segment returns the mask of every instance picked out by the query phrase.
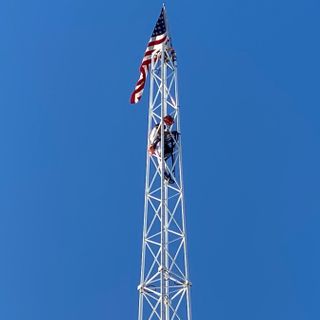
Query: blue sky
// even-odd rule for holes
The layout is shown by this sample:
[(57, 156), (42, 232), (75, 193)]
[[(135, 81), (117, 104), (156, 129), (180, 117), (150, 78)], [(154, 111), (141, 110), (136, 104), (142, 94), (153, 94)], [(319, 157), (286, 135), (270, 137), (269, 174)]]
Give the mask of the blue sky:
[[(70, 320), (135, 319), (137, 315), (143, 207), (147, 114), (147, 94), (138, 106), (129, 105), (129, 97), (137, 79), (139, 63), (161, 8), (161, 1), (128, 1), (76, 0), (36, 1), (3, 0), (0, 4), (0, 317), (5, 320)], [(315, 0), (221, 1), (168, 1), (167, 6), (171, 33), (178, 56), (185, 180), (193, 311), (194, 319), (235, 320), (318, 320), (320, 316), (320, 260), (319, 249), (320, 173), (319, 20), (319, 2)]]

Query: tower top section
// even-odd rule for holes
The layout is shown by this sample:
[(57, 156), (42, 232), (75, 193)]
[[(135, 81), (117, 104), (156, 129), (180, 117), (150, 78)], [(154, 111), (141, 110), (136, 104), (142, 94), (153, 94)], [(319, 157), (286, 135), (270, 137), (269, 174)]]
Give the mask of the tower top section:
[(172, 47), (169, 35), (168, 29), (168, 25), (166, 11), (164, 3), (163, 5), (160, 14), (152, 33), (150, 38), (142, 60), (141, 64), (139, 68), (139, 78), (133, 91), (131, 95), (130, 100), (131, 104), (135, 104), (139, 102), (142, 96), (146, 82), (152, 60), (152, 59), (160, 59), (160, 55), (155, 55), (155, 52), (163, 50), (164, 47), (168, 46)]

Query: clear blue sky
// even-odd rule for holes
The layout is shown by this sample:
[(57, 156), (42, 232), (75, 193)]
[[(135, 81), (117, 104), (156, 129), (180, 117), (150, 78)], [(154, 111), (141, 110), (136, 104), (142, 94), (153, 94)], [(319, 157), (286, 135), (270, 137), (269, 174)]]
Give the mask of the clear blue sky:
[[(87, 320), (136, 319), (137, 314), (143, 208), (147, 104), (146, 94), (139, 106), (129, 106), (129, 97), (138, 76), (138, 69), (145, 47), (161, 8), (161, 1), (45, 0), (2, 0), (0, 6), (0, 320)], [(320, 215), (320, 86), (319, 2), (315, 0), (222, 1), (200, 0), (196, 1), (168, 1), (167, 6), (170, 26), (179, 63), (181, 110), (191, 278), (193, 283), (192, 298), (194, 319), (223, 320), (320, 320)]]

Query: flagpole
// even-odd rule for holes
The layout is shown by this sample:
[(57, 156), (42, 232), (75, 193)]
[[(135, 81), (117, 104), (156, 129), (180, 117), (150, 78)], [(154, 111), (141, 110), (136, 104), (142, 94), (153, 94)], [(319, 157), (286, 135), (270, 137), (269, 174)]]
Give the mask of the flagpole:
[(166, 70), (165, 55), (166, 53), (165, 48), (166, 44), (164, 42), (161, 49), (161, 115), (161, 168), (161, 308), (162, 320), (168, 320), (167, 300), (166, 302), (168, 292), (167, 291), (167, 281), (166, 276), (168, 260), (167, 253), (167, 241), (168, 237), (167, 232), (167, 214), (166, 193), (167, 195), (166, 184), (164, 174), (166, 169), (165, 166), (166, 166), (164, 152), (164, 123), (163, 119), (166, 113)]
[(164, 18), (166, 27), (167, 37), (169, 40), (171, 44), (171, 39), (169, 30), (169, 26), (168, 21), (166, 9), (165, 2), (163, 2)]
[[(166, 170), (166, 166), (164, 150), (164, 122), (163, 120), (167, 113), (167, 105), (166, 88), (167, 84), (166, 80), (167, 76), (166, 54), (167, 45), (167, 41), (165, 41), (162, 46), (161, 53), (161, 226), (162, 233), (161, 237), (162, 259), (161, 263), (162, 271), (161, 269), (162, 287), (161, 297), (162, 311), (162, 320), (169, 320), (168, 291), (168, 279), (167, 277), (168, 267), (168, 203), (167, 205), (168, 193), (167, 184), (164, 175)], [(165, 5), (163, 2), (163, 8), (165, 25), (167, 34), (168, 38), (167, 20), (166, 15)]]

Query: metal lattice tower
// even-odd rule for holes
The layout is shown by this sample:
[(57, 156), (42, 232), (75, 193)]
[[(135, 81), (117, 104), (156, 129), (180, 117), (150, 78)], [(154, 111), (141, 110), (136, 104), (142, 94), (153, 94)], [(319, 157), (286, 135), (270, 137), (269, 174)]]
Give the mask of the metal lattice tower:
[[(143, 237), (142, 246), (141, 279), (138, 287), (139, 293), (139, 320), (191, 320), (190, 282), (189, 278), (187, 252), (182, 162), (182, 152), (180, 122), (178, 90), (177, 65), (175, 53), (170, 40), (163, 44), (162, 48), (154, 52), (152, 56), (152, 62), (149, 70), (150, 80), (149, 114), (148, 121), (148, 146), (150, 143), (149, 138), (152, 130), (157, 124), (161, 127), (161, 138), (158, 149), (153, 155), (147, 154)], [(178, 131), (179, 135), (174, 137), (176, 143), (172, 158), (164, 160), (164, 136), (170, 132)], [(174, 124), (168, 129), (162, 119), (167, 115), (171, 115), (174, 119)], [(167, 178), (168, 174), (173, 178), (169, 183)]]

